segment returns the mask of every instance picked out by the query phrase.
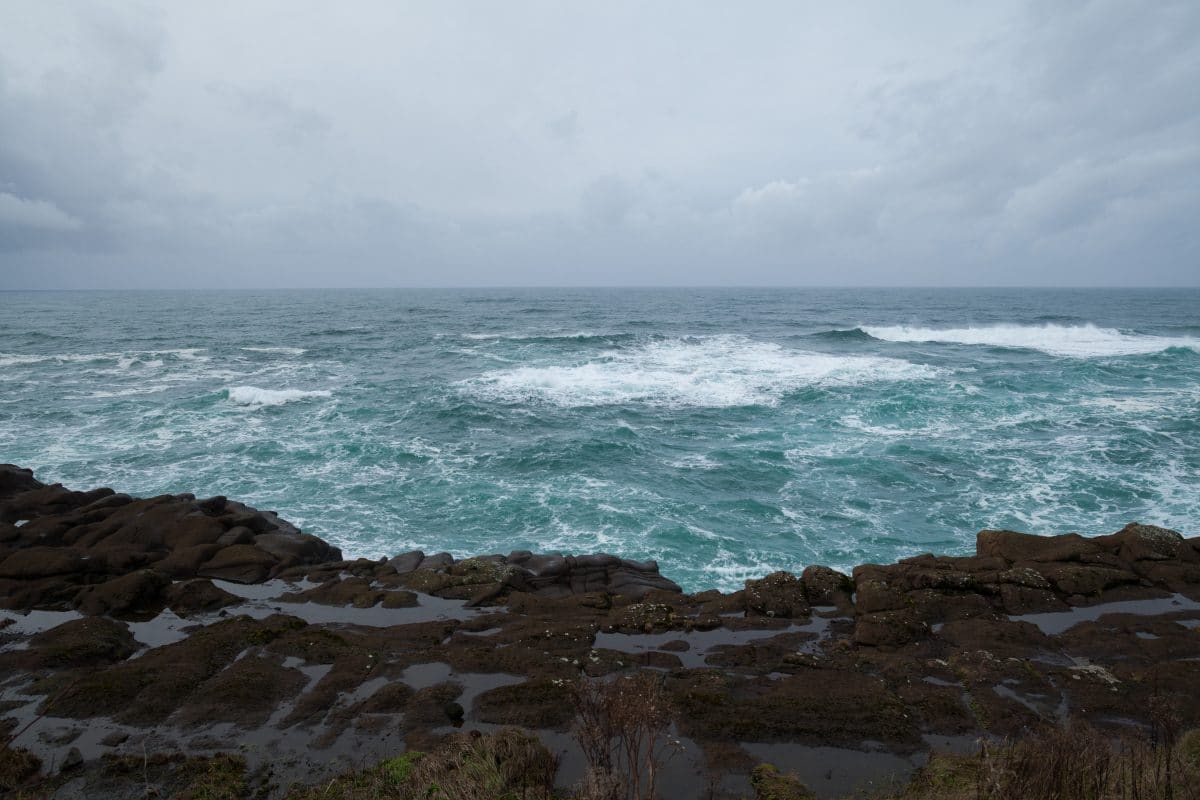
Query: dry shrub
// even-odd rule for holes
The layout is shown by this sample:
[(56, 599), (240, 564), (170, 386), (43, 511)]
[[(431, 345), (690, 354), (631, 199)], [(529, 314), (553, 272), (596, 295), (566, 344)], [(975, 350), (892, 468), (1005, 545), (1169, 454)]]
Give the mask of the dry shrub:
[(417, 791), (411, 796), (431, 800), (550, 800), (553, 796), (553, 785), (558, 759), (546, 749), (536, 737), (515, 729), (507, 729), (487, 736), (464, 734), (453, 737), (435, 752), (417, 761), (408, 782)]
[(1126, 738), (1115, 740), (1083, 723), (1074, 723), (1012, 743), (985, 744), (980, 754), (976, 796), (980, 800), (1008, 800), (1013, 797), (1028, 800), (1200, 800), (1200, 766), (1189, 758), (1187, 740), (1177, 742), (1178, 728), (1166, 709), (1156, 709), (1156, 722), (1149, 738)]
[(493, 734), (465, 733), (450, 737), (431, 753), (407, 752), (367, 770), (345, 773), (324, 784), (306, 787), (293, 787), (285, 796), (287, 800), (554, 800), (553, 783), (558, 761), (534, 736), (515, 729), (506, 729)]
[(652, 673), (640, 672), (608, 682), (583, 679), (575, 686), (572, 696), (577, 716), (573, 733), (582, 750), (589, 767), (587, 776), (576, 792), (580, 800), (653, 800), (656, 796), (658, 775), (663, 765), (674, 753), (679, 744), (668, 736), (673, 711), (670, 699), (664, 688), (661, 677)]
[(15, 790), (31, 779), (37, 776), (42, 764), (41, 760), (26, 750), (5, 747), (0, 750), (0, 793), (7, 793)]

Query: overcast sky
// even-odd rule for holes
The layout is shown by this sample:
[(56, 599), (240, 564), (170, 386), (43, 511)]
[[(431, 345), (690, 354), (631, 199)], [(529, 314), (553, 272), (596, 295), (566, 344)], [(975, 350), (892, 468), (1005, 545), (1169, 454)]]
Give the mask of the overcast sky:
[(1200, 3), (1193, 1), (939, 3), (661, 2), (300, 2), (296, 0), (162, 3), (0, 0), (0, 288), (725, 284), (814, 285), (1200, 285)]

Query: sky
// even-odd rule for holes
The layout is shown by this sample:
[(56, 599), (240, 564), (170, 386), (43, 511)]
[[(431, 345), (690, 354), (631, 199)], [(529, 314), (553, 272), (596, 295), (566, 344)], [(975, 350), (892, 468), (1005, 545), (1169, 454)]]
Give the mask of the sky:
[(625, 2), (438, 2), (267, 0), (161, 3), (0, 0), (0, 289), (593, 285), (1200, 285), (1200, 4), (1194, 0), (1014, 2)]

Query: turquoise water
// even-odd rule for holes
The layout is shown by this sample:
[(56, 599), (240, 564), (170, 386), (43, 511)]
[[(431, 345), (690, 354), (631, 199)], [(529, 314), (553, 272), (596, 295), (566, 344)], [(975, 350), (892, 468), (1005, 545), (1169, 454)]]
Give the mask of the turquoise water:
[(523, 548), (652, 557), (685, 588), (736, 587), (745, 577), (822, 562), (842, 568), (927, 551), (970, 552), (978, 528), (1006, 527), (1042, 533), (1110, 531), (1135, 518), (1200, 535), (1200, 291), (882, 290), (398, 290), (314, 292), (0, 293), (0, 459), (35, 468), (40, 478), (79, 487), (109, 485), (134, 493), (225, 494), (277, 512), (357, 556), (379, 557), (414, 548), (472, 554)]

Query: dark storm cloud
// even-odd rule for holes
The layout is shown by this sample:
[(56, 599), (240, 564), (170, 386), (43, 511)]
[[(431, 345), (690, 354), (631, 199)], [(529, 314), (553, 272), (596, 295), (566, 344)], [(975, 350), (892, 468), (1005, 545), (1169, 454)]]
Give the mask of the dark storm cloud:
[(1200, 7), (1191, 2), (1139, 4), (1108, 2), (827, 7), (768, 2), (737, 13), (723, 5), (645, 4), (361, 4), (335, 15), (325, 5), (264, 0), (225, 6), (44, 3), (4, 6), (0, 28), (0, 286), (658, 284), (1196, 284), (1200, 279)]

